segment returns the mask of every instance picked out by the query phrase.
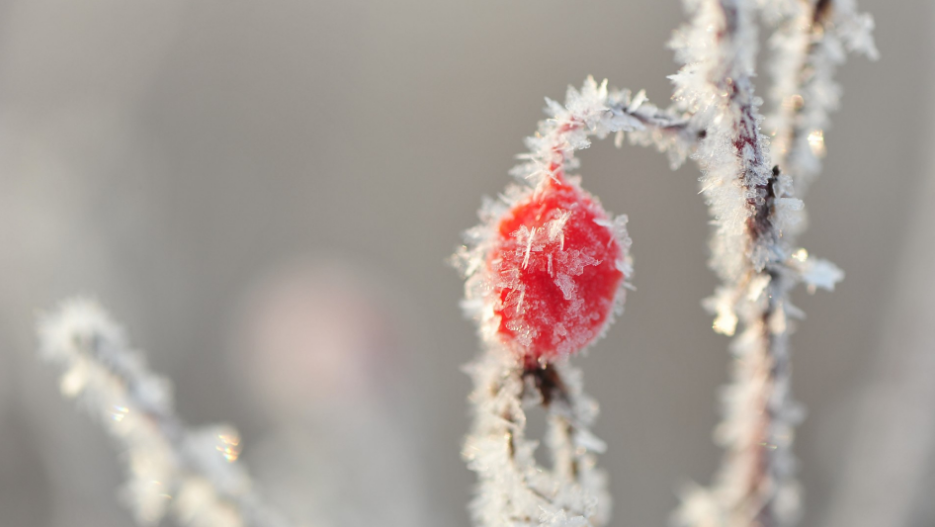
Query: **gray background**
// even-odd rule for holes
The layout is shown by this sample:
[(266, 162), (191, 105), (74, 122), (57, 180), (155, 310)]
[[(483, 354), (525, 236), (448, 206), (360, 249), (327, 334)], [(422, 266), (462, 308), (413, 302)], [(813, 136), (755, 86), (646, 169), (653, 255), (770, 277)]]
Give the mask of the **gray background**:
[[(387, 383), (407, 386), (415, 470), (423, 475), (430, 525), (466, 526), (472, 476), (458, 457), (466, 427), (468, 379), (458, 368), (477, 352), (474, 329), (458, 312), (462, 281), (443, 261), (456, 248), (461, 230), (474, 225), (481, 196), (501, 191), (523, 141), (541, 117), (542, 96), (561, 99), (568, 83), (579, 85), (588, 74), (634, 89), (645, 88), (651, 100), (664, 106), (676, 66), (664, 43), (684, 19), (679, 2), (510, 0), (443, 1), (212, 1), (24, 0), (0, 2), (0, 484), (0, 525), (129, 525), (131, 517), (115, 500), (121, 469), (103, 432), (57, 395), (54, 371), (35, 360), (34, 316), (68, 295), (91, 292), (113, 311), (157, 369), (175, 381), (180, 414), (191, 423), (231, 421), (244, 432), (246, 462), (271, 421), (244, 388), (234, 349), (238, 311), (253, 284), (284, 263), (303, 258), (345, 261), (381, 291), (377, 302), (398, 321), (404, 344)], [(843, 106), (827, 136), (826, 170), (805, 200), (812, 223), (802, 245), (845, 268), (847, 277), (836, 292), (794, 296), (809, 316), (794, 338), (795, 393), (810, 411), (795, 444), (807, 493), (805, 526), (819, 523), (841, 472), (857, 395), (869, 376), (905, 230), (931, 147), (928, 135), (931, 4), (861, 0), (861, 7), (875, 15), (881, 62), (853, 58), (838, 76), (845, 88)], [(589, 390), (603, 405), (596, 433), (610, 444), (600, 463), (611, 473), (615, 525), (662, 525), (677, 502), (674, 490), (688, 479), (707, 483), (720, 458), (710, 434), (717, 419), (715, 393), (727, 375), (727, 339), (713, 334), (700, 302), (716, 285), (706, 266), (707, 217), (692, 164), (670, 173), (663, 155), (627, 146), (618, 152), (608, 141), (582, 154), (584, 183), (610, 210), (629, 214), (636, 273), (624, 316), (581, 364)]]

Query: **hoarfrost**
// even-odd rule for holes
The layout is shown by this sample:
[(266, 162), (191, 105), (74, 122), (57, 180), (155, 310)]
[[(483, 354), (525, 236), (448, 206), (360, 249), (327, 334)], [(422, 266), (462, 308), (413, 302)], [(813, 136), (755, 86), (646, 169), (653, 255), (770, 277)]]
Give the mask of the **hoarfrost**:
[[(603, 450), (603, 444), (588, 431), (597, 413), (597, 404), (582, 392), (581, 373), (563, 360), (552, 364), (538, 374), (526, 373), (521, 362), (505, 349), (490, 348), (465, 368), (473, 380), (475, 388), (469, 399), (473, 406), (474, 421), (462, 452), (469, 468), (478, 474), (477, 491), (469, 509), (475, 524), (492, 527), (521, 526), (604, 526), (609, 519), (611, 505), (603, 471), (597, 469), (594, 454)], [(551, 455), (551, 467), (543, 467), (536, 462), (534, 454), (540, 442), (526, 437), (526, 410), (541, 405), (546, 409), (548, 421), (545, 445)], [(559, 382), (544, 381), (545, 376)]]
[(62, 303), (57, 311), (41, 318), (38, 327), (41, 355), (63, 370), (60, 385), (64, 396), (77, 399), (93, 418), (100, 422), (118, 445), (126, 461), (127, 480), (120, 494), (139, 525), (158, 525), (170, 510), (181, 524), (196, 527), (284, 527), (289, 524), (264, 505), (253, 489), (250, 478), (237, 459), (240, 440), (235, 430), (225, 425), (190, 431), (174, 413), (170, 383), (150, 371), (143, 355), (130, 347), (123, 331), (96, 302), (83, 299), (72, 299)]
[[(876, 56), (869, 33), (873, 22), (865, 15), (857, 15), (852, 1), (835, 2), (724, 0), (685, 0), (691, 21), (677, 32), (671, 43), (683, 67), (673, 78), (677, 107), (693, 115), (694, 128), (706, 130), (693, 157), (702, 168), (701, 186), (714, 224), (710, 264), (724, 282), (704, 305), (716, 315), (713, 325), (716, 332), (732, 335), (741, 328), (732, 345), (732, 382), (722, 393), (723, 420), (716, 432), (717, 442), (728, 451), (710, 489), (697, 488), (684, 496), (682, 508), (672, 517), (676, 525), (742, 527), (756, 524), (785, 526), (795, 523), (799, 513), (798, 485), (794, 478), (795, 464), (790, 450), (793, 427), (801, 417), (801, 410), (791, 399), (789, 388), (789, 318), (800, 318), (802, 313), (788, 302), (788, 292), (801, 281), (812, 291), (817, 287), (832, 289), (844, 274), (830, 262), (809, 257), (805, 250), (792, 251), (794, 240), (805, 226), (802, 194), (820, 169), (828, 111), (836, 108), (840, 90), (831, 80), (835, 67), (844, 61), (843, 46)], [(777, 109), (765, 122), (775, 138), (771, 146), (761, 129), (760, 99), (754, 95), (752, 80), (757, 38), (756, 11), (778, 28), (769, 43), (776, 56), (772, 72), (776, 82), (770, 96)]]

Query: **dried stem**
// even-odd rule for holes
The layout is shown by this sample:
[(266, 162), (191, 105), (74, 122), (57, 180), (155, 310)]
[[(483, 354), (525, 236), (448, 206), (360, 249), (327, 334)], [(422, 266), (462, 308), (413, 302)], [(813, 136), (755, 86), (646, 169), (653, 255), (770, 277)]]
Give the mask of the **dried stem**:
[[(782, 527), (796, 523), (800, 508), (791, 447), (794, 426), (800, 419), (800, 412), (789, 396), (790, 374), (788, 343), (791, 317), (799, 313), (788, 300), (788, 292), (799, 282), (830, 288), (844, 275), (830, 263), (809, 257), (804, 250), (793, 250), (794, 235), (802, 225), (802, 202), (793, 196), (806, 176), (815, 176), (820, 165), (809, 172), (803, 145), (816, 155), (815, 122), (825, 124), (828, 100), (818, 97), (830, 82), (830, 68), (821, 36), (827, 34), (829, 1), (784, 3), (791, 15), (773, 41), (780, 49), (774, 74), (779, 77), (793, 71), (794, 82), (780, 77), (772, 94), (782, 102), (773, 121), (777, 127), (778, 165), (774, 165), (760, 129), (759, 100), (754, 96), (752, 82), (756, 43), (755, 6), (747, 0), (705, 0), (694, 3), (694, 20), (674, 41), (685, 66), (676, 77), (677, 95), (682, 105), (693, 110), (709, 133), (699, 146), (698, 160), (704, 173), (703, 186), (716, 227), (711, 264), (724, 282), (707, 305), (717, 314), (714, 330), (732, 336), (739, 321), (743, 330), (733, 343), (732, 381), (724, 393), (724, 418), (715, 435), (727, 452), (711, 489), (690, 489), (675, 520), (685, 526)], [(782, 172), (782, 165), (798, 169), (797, 180)]]
[(230, 426), (211, 426), (193, 430), (186, 427), (173, 410), (170, 382), (150, 372), (143, 356), (129, 347), (122, 331), (97, 304), (86, 300), (78, 299), (64, 302), (59, 310), (40, 321), (41, 353), (50, 361), (62, 367), (61, 389), (65, 396), (77, 398), (92, 416), (100, 420), (126, 457), (128, 479), (122, 495), (139, 525), (157, 525), (170, 509), (180, 524), (195, 527), (284, 527), (289, 524), (261, 501), (245, 468), (236, 461), (240, 451), (240, 437)]
[(667, 151), (673, 164), (679, 165), (693, 149), (704, 132), (696, 128), (689, 114), (672, 110), (662, 110), (648, 102), (643, 90), (633, 96), (629, 90), (608, 90), (606, 79), (600, 86), (590, 76), (579, 91), (569, 86), (565, 105), (546, 98), (549, 119), (541, 121), (537, 133), (525, 140), (530, 152), (519, 156), (523, 162), (511, 171), (512, 175), (534, 186), (538, 185), (546, 178), (575, 169), (579, 166), (573, 151), (590, 147), (591, 136), (601, 139), (615, 132), (618, 145), (627, 133), (633, 143), (656, 146), (661, 151)]
[[(739, 310), (746, 332), (735, 346), (736, 361), (733, 376), (734, 385), (746, 392), (729, 403), (731, 411), (721, 440), (728, 450), (721, 476), (729, 525), (771, 527), (788, 523), (788, 514), (781, 510), (777, 502), (794, 483), (790, 474), (783, 474), (773, 457), (784, 454), (791, 440), (783, 441), (776, 437), (774, 422), (782, 422), (781, 415), (787, 403), (773, 388), (776, 383), (787, 382), (788, 368), (780, 367), (788, 362), (784, 355), (777, 356), (777, 344), (785, 340), (785, 327), (774, 327), (773, 316), (782, 315), (781, 298), (774, 296), (772, 278), (779, 274), (768, 269), (783, 260), (784, 252), (778, 244), (781, 233), (774, 217), (777, 194), (785, 190), (778, 180), (779, 172), (771, 170), (759, 124), (760, 118), (753, 93), (752, 68), (743, 64), (745, 58), (740, 50), (742, 25), (753, 26), (748, 21), (752, 16), (741, 2), (721, 1), (720, 6), (724, 22), (717, 36), (721, 47), (738, 51), (735, 55), (725, 54), (721, 76), (713, 76), (708, 79), (719, 90), (727, 93), (724, 109), (727, 116), (733, 115), (732, 129), (725, 130), (739, 162), (738, 178), (747, 208), (745, 266), (737, 281), (727, 280), (725, 286), (736, 291), (738, 297), (746, 298)], [(756, 36), (749, 35), (746, 45)], [(750, 287), (759, 287), (759, 293)]]
[[(474, 424), (464, 446), (463, 455), (470, 468), (478, 474), (478, 487), (471, 509), (475, 524), (485, 526), (524, 526), (535, 525), (564, 526), (605, 525), (609, 518), (610, 501), (603, 472), (597, 469), (594, 453), (603, 451), (604, 447), (588, 430), (597, 414), (597, 404), (581, 391), (581, 372), (564, 362), (541, 367), (526, 367), (504, 349), (491, 349), (467, 366), (466, 370), (473, 377), (475, 389), (470, 398), (474, 411)], [(526, 437), (526, 410), (542, 406), (547, 411), (548, 429), (545, 440), (552, 462), (548, 469), (536, 462), (534, 454), (539, 442)]]
[(778, 26), (770, 41), (774, 54), (772, 73), (774, 84), (770, 97), (775, 108), (766, 125), (773, 138), (772, 147), (774, 161), (783, 172), (791, 175), (795, 183), (796, 195), (801, 198), (809, 185), (821, 171), (821, 161), (825, 153), (824, 134), (830, 124), (829, 113), (838, 108), (841, 88), (832, 80), (836, 70), (846, 59), (845, 49), (863, 54), (874, 60), (878, 54), (870, 34), (874, 23), (869, 16), (857, 12), (853, 0), (788, 0), (778, 3)]

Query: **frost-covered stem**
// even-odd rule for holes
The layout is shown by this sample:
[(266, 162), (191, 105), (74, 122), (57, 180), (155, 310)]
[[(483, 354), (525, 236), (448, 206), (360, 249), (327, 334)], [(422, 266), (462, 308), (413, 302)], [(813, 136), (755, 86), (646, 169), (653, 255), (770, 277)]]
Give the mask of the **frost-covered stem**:
[[(489, 527), (539, 526), (576, 527), (605, 525), (609, 518), (610, 501), (603, 472), (595, 468), (594, 452), (603, 451), (604, 445), (588, 431), (597, 413), (597, 404), (581, 391), (581, 372), (564, 361), (542, 367), (526, 367), (505, 349), (489, 349), (465, 368), (474, 381), (474, 390), (470, 397), (474, 414), (473, 427), (464, 445), (463, 456), (478, 476), (478, 487), (470, 509), (475, 525)], [(539, 442), (526, 437), (526, 410), (541, 405), (548, 413), (548, 429), (545, 442), (551, 456), (552, 466), (545, 469), (533, 457)]]
[(94, 418), (100, 421), (117, 443), (125, 459), (128, 476), (122, 495), (139, 525), (157, 525), (170, 509), (180, 524), (195, 527), (281, 527), (289, 524), (260, 500), (245, 469), (236, 461), (240, 451), (240, 438), (233, 428), (222, 424), (191, 430), (177, 417), (173, 407), (170, 382), (150, 372), (142, 354), (129, 347), (123, 331), (96, 303), (81, 298), (63, 302), (57, 311), (42, 318), (39, 323), (40, 351), (43, 356), (63, 369), (60, 385), (63, 395), (77, 399)]
[(717, 314), (714, 330), (732, 335), (739, 320), (744, 330), (731, 345), (734, 358), (731, 383), (724, 392), (724, 419), (717, 431), (717, 440), (727, 451), (712, 489), (691, 493), (676, 518), (679, 523), (692, 526), (775, 527), (790, 524), (796, 508), (790, 505), (795, 486), (788, 451), (791, 441), (788, 356), (786, 346), (784, 262), (788, 250), (781, 242), (784, 209), (801, 207), (791, 196), (790, 180), (772, 168), (766, 143), (759, 127), (761, 120), (752, 82), (757, 36), (754, 3), (743, 0), (707, 0), (687, 4), (695, 18), (674, 42), (685, 65), (675, 78), (679, 103), (694, 111), (708, 133), (699, 146), (698, 160), (704, 173), (702, 184), (715, 223), (711, 264), (723, 282), (711, 304)]
[[(628, 134), (631, 144), (646, 146), (655, 146), (661, 152), (666, 152), (672, 168), (678, 168), (689, 154), (695, 150), (699, 141), (705, 137), (706, 131), (697, 127), (690, 114), (668, 109), (663, 110), (645, 102), (645, 93), (641, 91), (631, 99), (627, 89), (612, 95), (608, 103), (610, 111), (616, 114), (625, 114), (635, 122), (633, 128)], [(620, 130), (614, 140), (617, 147), (623, 146), (624, 130)]]
[(706, 304), (716, 315), (714, 330), (732, 336), (739, 322), (743, 330), (730, 346), (734, 358), (730, 383), (723, 392), (723, 419), (716, 432), (717, 442), (727, 450), (712, 488), (690, 488), (675, 518), (677, 524), (689, 527), (784, 527), (796, 523), (800, 508), (792, 454), (793, 427), (802, 418), (790, 395), (789, 318), (800, 315), (789, 301), (789, 292), (798, 282), (831, 290), (844, 274), (829, 262), (809, 257), (803, 249), (793, 250), (794, 236), (804, 227), (802, 202), (794, 197), (819, 170), (828, 111), (837, 104), (838, 91), (831, 78), (835, 66), (843, 62), (843, 42), (872, 56), (875, 52), (869, 33), (873, 21), (864, 15), (856, 15), (852, 0), (806, 2), (797, 0), (762, 1), (767, 17), (787, 18), (771, 42), (777, 50), (773, 96), (779, 107), (771, 122), (775, 132), (777, 157), (772, 160), (760, 128), (759, 99), (752, 94), (757, 35), (754, 0), (685, 0), (694, 19), (672, 41), (684, 66), (675, 77), (677, 100), (708, 133), (698, 148), (697, 159), (703, 171), (702, 184), (715, 224), (711, 264), (724, 283)]
[[(697, 159), (703, 171), (702, 186), (715, 224), (711, 264), (723, 282), (707, 305), (716, 315), (714, 330), (733, 336), (739, 323), (743, 330), (730, 346), (734, 358), (730, 382), (723, 394), (723, 420), (716, 432), (717, 441), (727, 452), (711, 489), (691, 488), (675, 518), (678, 524), (693, 527), (782, 527), (794, 524), (800, 510), (791, 449), (794, 425), (800, 420), (800, 412), (790, 397), (789, 318), (799, 313), (789, 302), (789, 291), (799, 282), (830, 289), (844, 276), (834, 265), (792, 248), (795, 235), (802, 227), (802, 202), (794, 196), (807, 179), (817, 174), (827, 113), (837, 102), (837, 88), (830, 79), (835, 66), (843, 61), (841, 42), (872, 55), (871, 19), (854, 14), (853, 2), (781, 0), (761, 3), (769, 16), (787, 19), (772, 41), (777, 50), (773, 97), (781, 103), (772, 121), (777, 138), (778, 157), (771, 161), (767, 142), (760, 130), (759, 99), (754, 96), (752, 80), (757, 38), (754, 0), (685, 0), (693, 19), (672, 41), (684, 66), (675, 77), (677, 104), (693, 113), (697, 128), (708, 132), (698, 147)], [(837, 21), (832, 35), (829, 17)]]
[[(805, 106), (804, 89), (809, 80), (814, 80), (815, 72), (811, 60), (824, 34), (824, 24), (830, 8), (831, 0), (790, 0), (781, 3), (785, 10), (783, 19), (770, 40), (770, 46), (775, 51), (771, 71), (774, 83), (769, 95), (775, 111), (766, 119), (767, 128), (771, 130), (774, 161), (784, 173), (801, 173), (802, 169), (800, 155), (807, 152), (800, 152), (800, 138), (808, 136), (809, 130), (805, 129), (802, 117)], [(791, 158), (797, 166), (793, 169), (788, 162)]]
[[(775, 458), (786, 455), (792, 437), (783, 441), (776, 437), (776, 426), (787, 403), (785, 393), (779, 393), (773, 388), (779, 384), (788, 384), (788, 356), (776, 354), (778, 344), (785, 350), (785, 327), (774, 327), (773, 318), (781, 308), (780, 285), (771, 282), (775, 275), (767, 267), (783, 255), (778, 243), (780, 233), (773, 224), (778, 171), (770, 175), (770, 164), (759, 126), (760, 119), (752, 85), (752, 66), (743, 64), (744, 59), (752, 60), (738, 52), (735, 56), (726, 55), (722, 78), (711, 78), (716, 87), (727, 92), (726, 117), (733, 115), (733, 130), (726, 130), (739, 164), (739, 178), (747, 213), (744, 270), (724, 284), (746, 298), (738, 308), (745, 331), (734, 344), (735, 363), (730, 390), (740, 392), (726, 398), (726, 417), (720, 432), (720, 440), (727, 450), (719, 485), (723, 485), (729, 524), (738, 527), (774, 527), (788, 523), (777, 514), (776, 499), (792, 482), (790, 473), (782, 470)], [(749, 8), (742, 3), (721, 0), (720, 6), (725, 21), (718, 36), (723, 47), (751, 46), (756, 37)], [(756, 284), (766, 284), (766, 290)], [(760, 288), (757, 293), (751, 286)]]
[(551, 118), (541, 122), (537, 134), (525, 140), (530, 152), (517, 157), (523, 162), (510, 171), (512, 175), (536, 188), (548, 178), (579, 168), (573, 151), (589, 147), (591, 135), (601, 139), (612, 133), (616, 133), (616, 143), (621, 144), (625, 134), (629, 134), (631, 142), (646, 145), (655, 145), (661, 151), (667, 151), (673, 165), (679, 165), (695, 147), (699, 138), (704, 136), (703, 129), (698, 129), (687, 113), (660, 109), (648, 102), (643, 90), (633, 96), (629, 90), (608, 90), (606, 79), (600, 86), (589, 76), (580, 92), (569, 86), (566, 106), (547, 98), (547, 111)]
[(772, 136), (772, 150), (775, 162), (784, 173), (791, 175), (795, 183), (796, 195), (801, 198), (809, 185), (821, 170), (821, 160), (825, 153), (824, 134), (830, 123), (829, 114), (838, 108), (841, 88), (832, 80), (836, 70), (846, 59), (845, 50), (859, 52), (874, 60), (878, 54), (871, 36), (873, 21), (868, 15), (859, 13), (853, 0), (783, 0), (774, 2), (773, 16), (780, 22), (769, 43), (775, 52), (771, 72), (775, 84), (769, 95), (774, 108), (766, 124)]

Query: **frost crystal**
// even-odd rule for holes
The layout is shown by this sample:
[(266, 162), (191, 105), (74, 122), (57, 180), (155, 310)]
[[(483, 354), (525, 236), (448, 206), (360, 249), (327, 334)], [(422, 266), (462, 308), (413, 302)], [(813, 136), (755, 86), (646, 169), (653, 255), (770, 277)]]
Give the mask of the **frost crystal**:
[(129, 347), (124, 333), (96, 303), (81, 298), (62, 302), (59, 310), (41, 319), (39, 325), (40, 355), (63, 369), (60, 385), (64, 396), (77, 399), (99, 421), (118, 444), (125, 459), (128, 479), (121, 493), (139, 525), (158, 525), (170, 509), (180, 524), (195, 527), (284, 527), (288, 524), (265, 506), (251, 487), (251, 480), (241, 464), (236, 462), (241, 441), (235, 430), (224, 425), (190, 430), (174, 414), (170, 383), (150, 372), (142, 354)]

